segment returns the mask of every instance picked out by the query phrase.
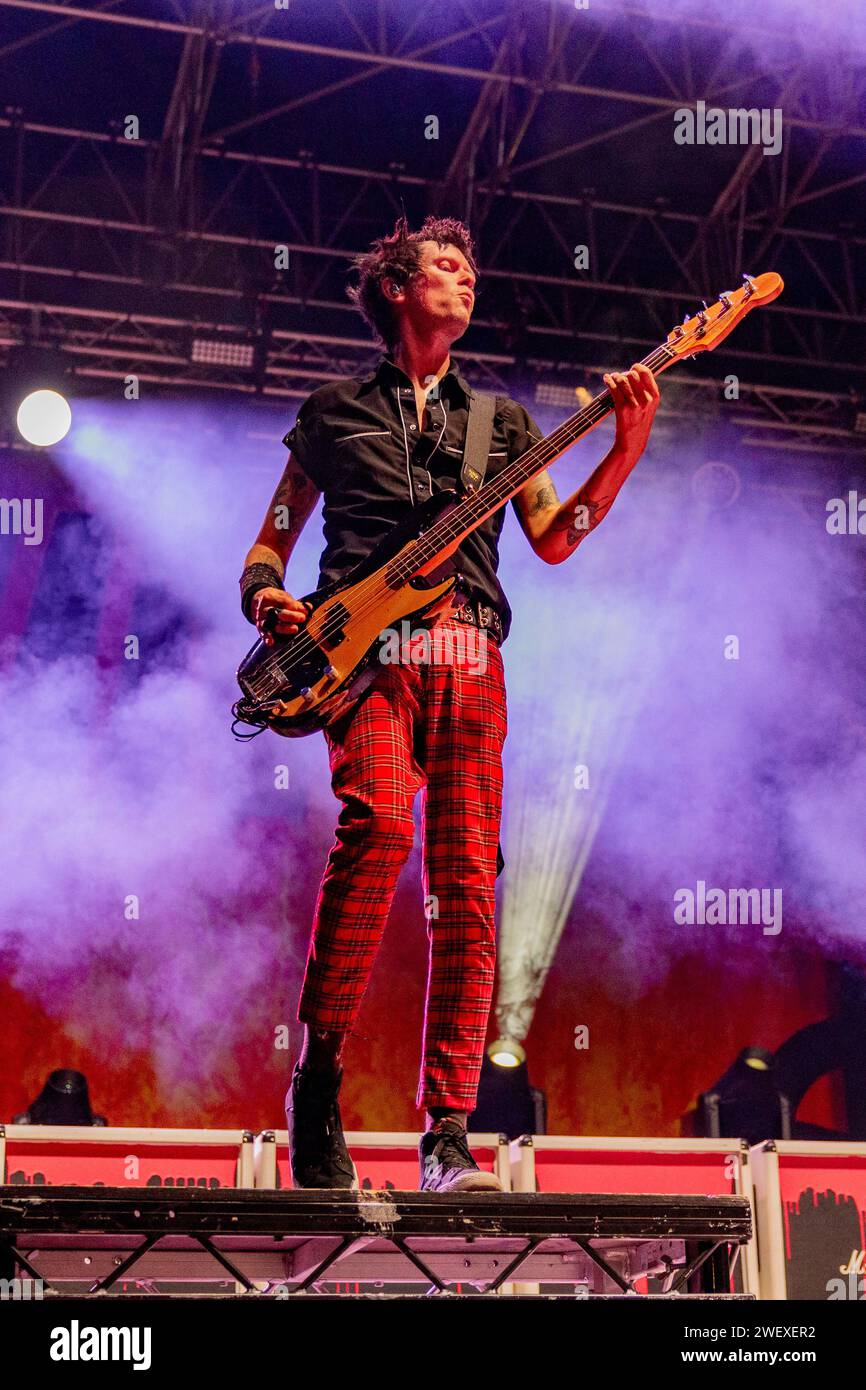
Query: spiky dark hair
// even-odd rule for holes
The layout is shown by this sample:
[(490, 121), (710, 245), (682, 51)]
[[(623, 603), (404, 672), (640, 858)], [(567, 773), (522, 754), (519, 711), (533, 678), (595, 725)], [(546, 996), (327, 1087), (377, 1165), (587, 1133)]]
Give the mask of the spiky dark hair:
[(403, 214), (397, 221), (392, 234), (373, 241), (369, 251), (356, 257), (352, 263), (359, 279), (347, 291), (349, 297), (384, 346), (390, 350), (396, 342), (396, 326), (392, 301), (384, 294), (382, 280), (391, 279), (402, 286), (421, 268), (420, 247), (423, 242), (434, 241), (443, 249), (448, 245), (456, 246), (464, 255), (477, 276), (473, 240), (469, 229), (457, 219), (429, 215), (417, 231), (410, 232), (406, 218)]

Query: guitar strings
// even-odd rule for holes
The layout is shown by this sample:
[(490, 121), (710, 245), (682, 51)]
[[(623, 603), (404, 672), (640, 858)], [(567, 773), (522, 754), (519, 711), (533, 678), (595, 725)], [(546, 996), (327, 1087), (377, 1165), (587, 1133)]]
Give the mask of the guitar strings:
[[(396, 561), (391, 577), (401, 580), (410, 578), (430, 558), (464, 531), (467, 514), (474, 523), (472, 530), (517, 492), (521, 486), (578, 439), (592, 425), (596, 424), (610, 412), (613, 402), (609, 391), (605, 390), (585, 407), (524, 453), (478, 493), (464, 499), (455, 511), (434, 524), (427, 533), (417, 539), (411, 555)], [(277, 673), (285, 676), (318, 648), (321, 640), (340, 630), (342, 619), (337, 615), (328, 619), (315, 637), (305, 630), (300, 632), (292, 652), (276, 653), (261, 665), (249, 687), (255, 699), (263, 698), (262, 680)], [(641, 362), (655, 372), (662, 370), (683, 354), (671, 352), (667, 345), (660, 345)], [(373, 588), (386, 563), (360, 583), (355, 591), (356, 600), (355, 617), (374, 609), (376, 602), (364, 603), (365, 589)], [(678, 347), (700, 333), (698, 329), (676, 341)], [(488, 508), (491, 497), (502, 489), (504, 483), (505, 495)], [(471, 514), (478, 511), (478, 502), (483, 499), (484, 514), (476, 520)], [(528, 472), (513, 488), (511, 483), (531, 465)]]
[[(455, 539), (465, 528), (458, 514), (478, 511), (477, 502), (484, 497), (484, 503), (506, 483), (506, 494), (488, 510), (495, 511), (526, 481), (571, 444), (592, 424), (598, 423), (611, 409), (613, 399), (606, 389), (588, 405), (527, 451), (478, 494), (464, 500), (456, 512), (436, 523), (423, 537), (418, 538), (411, 559), (404, 557), (393, 571), (395, 579), (409, 578), (448, 541)], [(319, 646), (319, 641), (340, 629), (341, 621), (339, 615), (327, 620), (316, 637), (305, 631), (298, 635), (307, 639), (296, 646), (304, 652), (277, 653), (259, 668), (255, 686), (250, 681), (250, 688), (257, 699), (263, 694), (258, 677), (271, 676), (277, 672), (285, 676)], [(677, 357), (665, 346), (659, 346), (642, 361), (652, 370), (661, 370)], [(363, 599), (365, 587), (372, 587), (384, 566), (359, 584), (355, 592), (356, 599)], [(362, 601), (355, 606), (355, 616), (362, 616), (375, 607), (375, 602), (367, 604)], [(532, 467), (516, 488), (510, 488), (514, 477), (525, 471), (531, 461)], [(430, 556), (418, 554), (432, 545)], [(474, 525), (482, 524), (483, 515)]]
[[(524, 478), (512, 490), (511, 483), (530, 466), (527, 479), (579, 437), (575, 432), (585, 433), (588, 426), (598, 422), (611, 408), (612, 398), (606, 390), (584, 408), (535, 445), (499, 475), (489, 488), (465, 500), (455, 512), (433, 525), (428, 533), (417, 540), (410, 556), (396, 561), (391, 577), (398, 580), (411, 577), (427, 559), (431, 558), (451, 540), (456, 539), (465, 529), (467, 514), (477, 513), (479, 499), (487, 509), (490, 498), (505, 486), (505, 496), (488, 508), (488, 514), (496, 510), (523, 484)], [(250, 681), (250, 689), (257, 698), (264, 693), (259, 679), (279, 673), (285, 675), (317, 648), (319, 640), (340, 629), (340, 617), (327, 619), (317, 638), (306, 632), (300, 635), (306, 640), (296, 645), (303, 653), (277, 653), (259, 669), (255, 685)], [(650, 368), (660, 367), (673, 356), (666, 347), (660, 347), (643, 360)], [(381, 567), (357, 588), (355, 597), (362, 600), (356, 608), (356, 615), (362, 615), (368, 610), (363, 601), (365, 585), (371, 586), (381, 572)], [(484, 519), (484, 515), (477, 519), (472, 514), (469, 518), (478, 526)]]

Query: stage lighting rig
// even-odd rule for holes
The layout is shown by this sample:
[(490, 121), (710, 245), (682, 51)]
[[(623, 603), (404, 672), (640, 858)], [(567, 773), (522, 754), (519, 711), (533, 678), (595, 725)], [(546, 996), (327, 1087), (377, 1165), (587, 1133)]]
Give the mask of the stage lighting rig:
[(254, 367), (256, 344), (251, 339), (226, 335), (201, 335), (194, 336), (191, 343), (190, 356), (192, 362), (205, 365), (224, 366), (244, 370), (250, 370)]
[(91, 1109), (87, 1079), (82, 1073), (69, 1069), (57, 1069), (48, 1076), (40, 1093), (30, 1105), (27, 1112), (13, 1117), (12, 1124), (75, 1126), (107, 1126), (106, 1116), (94, 1114)]
[(710, 1137), (743, 1137), (753, 1144), (772, 1138), (791, 1138), (791, 1111), (787, 1099), (781, 1094), (777, 1083), (774, 1054), (759, 1047), (750, 1046), (743, 1049), (734, 1062), (711, 1088), (699, 1096), (697, 1106), (697, 1133)]
[(51, 389), (40, 389), (27, 394), (21, 402), (16, 415), (16, 423), (20, 434), (26, 442), (39, 447), (50, 447), (60, 442), (68, 433), (72, 419), (71, 408), (65, 396)]
[(525, 1060), (525, 1052), (521, 1045), (512, 1039), (499, 1038), (487, 1048), (487, 1054), (493, 1064), (500, 1067), (511, 1068), (520, 1066)]
[(60, 442), (67, 434), (72, 422), (70, 374), (65, 356), (55, 349), (34, 345), (23, 344), (11, 347), (3, 375), (2, 398), (2, 433), (4, 441), (14, 443), (22, 439), (34, 447), (48, 448)]
[(499, 1039), (487, 1048), (483, 1059), (476, 1108), (469, 1122), (470, 1133), (504, 1133), (511, 1139), (526, 1133), (546, 1133), (546, 1102), (543, 1092), (529, 1083), (525, 1053), (521, 1045), (510, 1039)]
[[(866, 971), (860, 963), (835, 962), (832, 977), (839, 995), (831, 1016), (800, 1028), (773, 1053), (757, 1047), (746, 1047), (717, 1083), (698, 1098), (697, 1107), (683, 1117), (684, 1131), (709, 1137), (742, 1137), (755, 1144), (770, 1139), (861, 1141), (866, 1137), (866, 1090), (862, 1062), (866, 1046)], [(843, 1130), (831, 1129), (796, 1118), (803, 1099), (818, 1079), (830, 1073), (839, 1072), (844, 1083), (847, 1121)]]

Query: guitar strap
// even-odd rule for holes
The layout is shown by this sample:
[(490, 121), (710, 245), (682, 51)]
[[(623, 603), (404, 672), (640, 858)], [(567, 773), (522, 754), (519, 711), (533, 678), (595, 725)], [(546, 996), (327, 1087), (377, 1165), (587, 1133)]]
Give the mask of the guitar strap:
[[(482, 486), (487, 467), (496, 405), (496, 397), (488, 392), (470, 391), (469, 410), (460, 477), (464, 492), (475, 492)], [(496, 878), (502, 873), (505, 863), (500, 840), (497, 845), (497, 857)]]
[(496, 397), (490, 393), (471, 390), (468, 419), (460, 477), (464, 493), (476, 491), (482, 486), (487, 467), (496, 403)]

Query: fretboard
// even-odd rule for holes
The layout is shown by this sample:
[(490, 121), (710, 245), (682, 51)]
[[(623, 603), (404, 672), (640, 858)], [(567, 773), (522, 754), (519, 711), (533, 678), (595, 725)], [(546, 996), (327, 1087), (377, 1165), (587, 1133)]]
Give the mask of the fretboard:
[[(455, 507), (437, 521), (396, 558), (387, 572), (389, 582), (404, 582), (427, 567), (459, 540), (474, 530), (518, 492), (533, 477), (571, 447), (579, 439), (600, 423), (615, 408), (610, 393), (606, 388), (586, 406), (563, 422), (549, 435), (539, 440), (479, 490), (469, 494)], [(662, 344), (642, 360), (656, 375), (676, 360), (676, 355)]]

